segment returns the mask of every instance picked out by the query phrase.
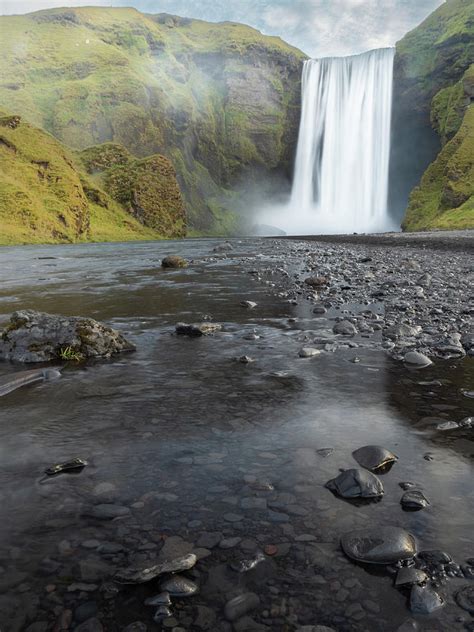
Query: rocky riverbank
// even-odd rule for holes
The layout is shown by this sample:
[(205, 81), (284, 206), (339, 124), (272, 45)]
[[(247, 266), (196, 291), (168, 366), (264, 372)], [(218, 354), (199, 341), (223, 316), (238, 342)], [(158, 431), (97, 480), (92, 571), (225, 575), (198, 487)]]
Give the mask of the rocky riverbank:
[[(77, 359), (64, 350), (74, 345), (74, 338), (59, 338), (60, 356), (46, 366), (61, 368), (61, 380), (49, 380), (7, 362), (0, 363), (1, 380), (8, 380), (0, 401), (2, 461), (0, 488), (3, 518), (0, 530), (0, 622), (4, 632), (112, 632), (207, 631), (224, 632), (385, 632), (471, 630), (473, 555), (471, 538), (473, 377), (470, 347), (463, 345), (469, 330), (468, 300), (472, 285), (470, 253), (364, 244), (254, 239), (219, 243), (214, 240), (70, 247), (13, 248), (0, 252), (2, 321), (31, 308), (46, 314), (62, 314), (72, 327), (77, 314), (120, 332), (137, 351), (104, 358)], [(403, 361), (410, 352), (424, 353), (430, 360), (421, 370)], [(436, 342), (450, 335), (448, 351)]]

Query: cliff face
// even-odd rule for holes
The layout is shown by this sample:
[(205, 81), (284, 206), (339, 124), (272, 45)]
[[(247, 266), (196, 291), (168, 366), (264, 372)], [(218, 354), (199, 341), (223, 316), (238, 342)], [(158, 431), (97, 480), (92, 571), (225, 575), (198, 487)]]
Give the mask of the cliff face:
[(303, 54), (277, 38), (264, 36), (250, 27), (231, 23), (213, 24), (166, 15), (144, 15), (133, 9), (80, 8), (44, 11), (24, 16), (1, 16), (3, 39), (1, 69), (0, 104), (44, 128), (70, 147), (81, 150), (91, 145), (109, 142), (120, 143), (138, 158), (162, 153), (172, 161), (184, 196), (191, 227), (210, 233), (230, 231), (236, 218), (228, 209), (233, 208), (236, 199), (235, 190), (244, 182), (249, 186), (252, 173), (264, 178), (275, 173), (288, 175), (296, 141), (299, 116), (300, 76)]
[[(49, 134), (22, 121), (19, 116), (12, 116), (2, 112), (0, 116), (0, 244), (37, 243), (53, 243), (87, 241), (111, 241), (141, 239), (154, 239), (166, 236), (181, 236), (183, 232), (182, 202), (179, 197), (180, 207), (176, 209), (176, 194), (179, 190), (170, 162), (162, 156), (150, 158), (164, 163), (167, 170), (161, 177), (161, 188), (157, 192), (155, 179), (151, 188), (153, 192), (152, 209), (153, 221), (148, 221), (134, 213), (122, 200), (115, 200), (87, 174), (77, 156)], [(150, 194), (145, 183), (137, 177), (139, 188), (138, 201)], [(175, 207), (167, 205), (171, 190), (175, 200)], [(129, 191), (135, 190), (129, 185)]]
[(390, 206), (399, 217), (408, 205), (403, 225), (405, 229), (474, 227), (472, 196), (472, 166), (474, 162), (474, 147), (472, 143), (472, 111), (473, 94), (471, 65), (474, 60), (474, 3), (470, 0), (449, 0), (397, 44), (395, 63)]

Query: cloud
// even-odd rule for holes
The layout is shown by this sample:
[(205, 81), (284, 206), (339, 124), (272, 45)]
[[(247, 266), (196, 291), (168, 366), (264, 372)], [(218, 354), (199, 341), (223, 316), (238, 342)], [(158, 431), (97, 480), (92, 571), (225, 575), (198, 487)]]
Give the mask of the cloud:
[(166, 12), (213, 21), (234, 21), (249, 24), (267, 34), (279, 36), (313, 57), (353, 54), (378, 47), (392, 46), (407, 32), (419, 24), (426, 16), (440, 5), (445, 0), (355, 0), (71, 0), (0, 0), (0, 13), (22, 13), (51, 7), (88, 5), (115, 6), (133, 6), (140, 10), (151, 13)]

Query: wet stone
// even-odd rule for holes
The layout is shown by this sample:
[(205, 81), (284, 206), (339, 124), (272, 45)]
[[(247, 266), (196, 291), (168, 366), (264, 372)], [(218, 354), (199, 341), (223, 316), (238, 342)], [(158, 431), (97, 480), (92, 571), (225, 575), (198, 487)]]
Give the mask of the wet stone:
[(459, 606), (470, 613), (470, 614), (474, 615), (474, 586), (470, 585), (466, 585), (457, 592), (455, 596), (456, 601)]
[(160, 575), (170, 573), (187, 570), (191, 569), (196, 563), (197, 559), (196, 554), (189, 553), (184, 556), (150, 565), (141, 567), (132, 567), (119, 570), (114, 576), (114, 580), (119, 583), (130, 584), (136, 584), (148, 582)]
[(388, 471), (388, 470), (398, 458), (397, 456), (387, 449), (381, 446), (375, 445), (368, 445), (355, 450), (352, 454), (355, 460), (363, 467), (373, 472), (379, 472)]
[(342, 320), (334, 325), (333, 329), (333, 333), (345, 336), (353, 336), (357, 334), (357, 329), (354, 324), (347, 320)]
[(225, 616), (228, 621), (235, 621), (251, 611), (259, 607), (260, 603), (259, 597), (255, 593), (247, 592), (232, 599), (227, 602), (224, 609)]
[(421, 491), (417, 490), (409, 490), (404, 493), (401, 499), (400, 503), (404, 509), (414, 511), (423, 509), (430, 505), (428, 500)]
[(156, 595), (148, 598), (147, 598), (144, 603), (147, 606), (167, 606), (171, 605), (170, 592), (164, 591)]
[(402, 567), (398, 572), (396, 576), (395, 583), (396, 586), (403, 586), (415, 584), (420, 584), (424, 582), (428, 579), (427, 575), (423, 570), (412, 567)]
[(175, 575), (162, 583), (160, 587), (164, 592), (168, 592), (172, 597), (189, 597), (198, 592), (198, 586), (192, 581), (183, 576)]
[(411, 590), (410, 597), (410, 609), (413, 613), (420, 614), (430, 614), (444, 605), (444, 602), (440, 595), (429, 585), (422, 586), (414, 585)]
[(340, 496), (346, 498), (355, 498), (359, 497), (368, 498), (376, 498), (381, 497), (384, 493), (384, 489), (381, 481), (377, 476), (366, 470), (354, 468), (344, 471), (335, 478), (326, 483), (326, 487)]
[(130, 514), (130, 509), (121, 505), (109, 504), (99, 504), (87, 511), (86, 515), (100, 520), (110, 520), (118, 517), (122, 517)]
[(414, 537), (402, 528), (394, 527), (379, 527), (371, 529), (353, 531), (342, 537), (341, 544), (343, 551), (351, 558), (360, 562), (380, 564), (392, 564), (402, 560), (411, 559), (416, 553), (416, 543)]
[(432, 361), (425, 355), (419, 352), (413, 351), (405, 354), (404, 361), (406, 365), (411, 366), (415, 368), (423, 368), (428, 366), (432, 364)]
[(299, 352), (298, 354), (300, 358), (308, 358), (316, 356), (321, 354), (321, 351), (317, 349), (310, 347), (303, 347)]

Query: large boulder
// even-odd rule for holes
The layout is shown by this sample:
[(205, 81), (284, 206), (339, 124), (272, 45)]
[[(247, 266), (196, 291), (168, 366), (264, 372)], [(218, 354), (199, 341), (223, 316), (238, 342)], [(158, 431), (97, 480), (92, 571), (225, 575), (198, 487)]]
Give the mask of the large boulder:
[(32, 310), (22, 310), (12, 314), (9, 322), (0, 334), (0, 359), (29, 363), (50, 361), (60, 359), (108, 358), (114, 354), (124, 351), (132, 351), (136, 348), (117, 331), (90, 318), (53, 315)]

